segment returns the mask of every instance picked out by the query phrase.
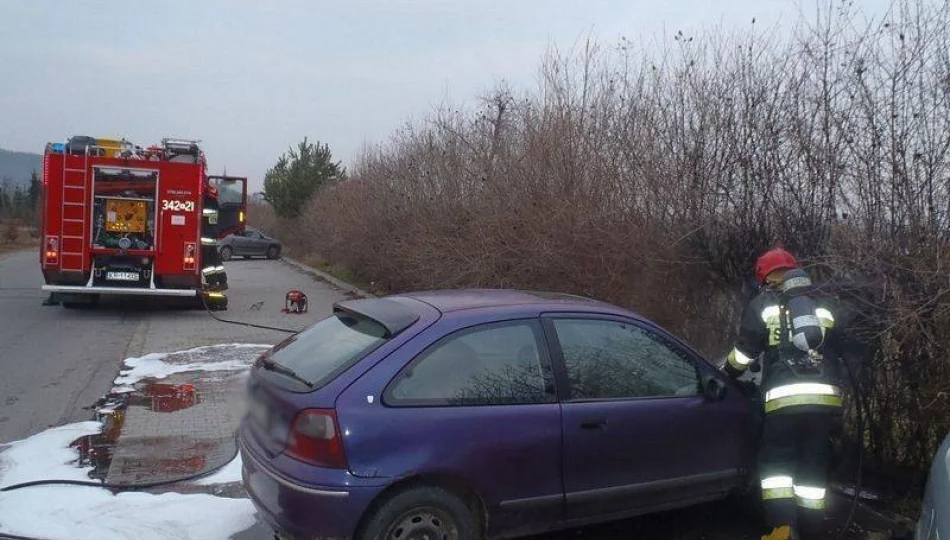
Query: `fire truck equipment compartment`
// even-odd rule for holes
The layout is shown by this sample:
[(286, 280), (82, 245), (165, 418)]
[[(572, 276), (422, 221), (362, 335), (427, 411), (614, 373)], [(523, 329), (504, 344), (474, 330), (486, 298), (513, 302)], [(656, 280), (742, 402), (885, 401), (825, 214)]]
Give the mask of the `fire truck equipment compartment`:
[(111, 232), (134, 233), (146, 233), (147, 211), (147, 206), (145, 201), (141, 200), (129, 199), (110, 198), (105, 200), (106, 212), (106, 231)]

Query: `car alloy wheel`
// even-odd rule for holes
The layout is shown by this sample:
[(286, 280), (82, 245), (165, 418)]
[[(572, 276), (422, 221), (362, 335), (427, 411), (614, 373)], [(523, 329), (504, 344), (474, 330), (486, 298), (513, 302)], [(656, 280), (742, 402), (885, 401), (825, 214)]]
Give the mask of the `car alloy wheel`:
[(388, 540), (458, 540), (459, 535), (457, 526), (448, 514), (434, 507), (419, 507), (411, 510), (399, 518), (389, 529), (385, 537)]
[(228, 246), (225, 246), (221, 248), (220, 253), (221, 259), (224, 261), (228, 261), (231, 259), (232, 255), (232, 248)]

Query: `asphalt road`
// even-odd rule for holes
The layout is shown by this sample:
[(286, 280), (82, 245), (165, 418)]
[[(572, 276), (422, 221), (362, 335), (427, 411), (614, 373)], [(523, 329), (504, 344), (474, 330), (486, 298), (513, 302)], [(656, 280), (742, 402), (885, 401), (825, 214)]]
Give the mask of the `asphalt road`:
[[(94, 309), (67, 309), (60, 306), (43, 306), (42, 280), (36, 251), (0, 254), (0, 443), (22, 439), (52, 426), (90, 419), (91, 413), (87, 408), (108, 392), (124, 358), (154, 352), (163, 352), (219, 343), (277, 343), (287, 334), (218, 322), (203, 311), (136, 299), (129, 300), (107, 299)], [(225, 264), (229, 275), (229, 310), (219, 313), (220, 317), (272, 326), (300, 329), (329, 314), (335, 301), (343, 299), (342, 293), (282, 262), (256, 259), (231, 261)], [(309, 314), (289, 315), (280, 313), (286, 291), (298, 288), (307, 294), (311, 305)]]

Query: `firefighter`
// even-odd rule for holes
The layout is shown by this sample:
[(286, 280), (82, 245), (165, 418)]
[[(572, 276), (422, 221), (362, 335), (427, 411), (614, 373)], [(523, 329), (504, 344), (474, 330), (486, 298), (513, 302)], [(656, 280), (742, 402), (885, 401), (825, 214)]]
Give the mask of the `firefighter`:
[(761, 391), (765, 414), (759, 457), (761, 491), (768, 533), (762, 540), (799, 539), (799, 524), (812, 528), (823, 520), (826, 498), (826, 478), (831, 452), (830, 433), (841, 414), (842, 394), (837, 382), (839, 377), (835, 322), (830, 306), (815, 299), (811, 282), (792, 254), (779, 247), (763, 254), (755, 264), (755, 273), (762, 290), (745, 309), (735, 346), (729, 354), (723, 369), (734, 378), (753, 366), (762, 368)]

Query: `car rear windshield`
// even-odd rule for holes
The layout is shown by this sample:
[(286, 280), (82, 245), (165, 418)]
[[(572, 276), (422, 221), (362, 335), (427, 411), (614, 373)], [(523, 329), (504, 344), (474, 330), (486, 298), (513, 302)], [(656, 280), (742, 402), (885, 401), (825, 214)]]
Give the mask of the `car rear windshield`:
[[(279, 344), (269, 353), (269, 357), (276, 363), (293, 370), (300, 376), (314, 384), (314, 388), (318, 388), (328, 383), (354, 363), (386, 341), (386, 328), (371, 319), (338, 312)], [(283, 377), (278, 374), (273, 374), (277, 377)]]

